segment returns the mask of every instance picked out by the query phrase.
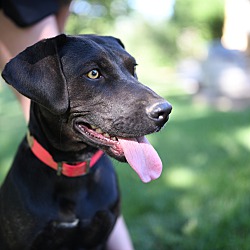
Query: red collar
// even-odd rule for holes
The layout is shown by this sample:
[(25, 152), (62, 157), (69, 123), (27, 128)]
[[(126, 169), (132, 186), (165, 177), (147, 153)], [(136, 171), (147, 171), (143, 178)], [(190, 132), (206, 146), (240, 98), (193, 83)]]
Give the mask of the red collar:
[(34, 155), (42, 162), (53, 169), (56, 170), (58, 175), (62, 174), (68, 177), (75, 177), (84, 175), (88, 173), (89, 168), (90, 168), (100, 159), (103, 154), (103, 151), (99, 150), (94, 154), (89, 162), (86, 161), (78, 163), (74, 165), (71, 165), (64, 162), (55, 162), (49, 152), (41, 146), (37, 140), (36, 140), (28, 131), (27, 136), (28, 143)]

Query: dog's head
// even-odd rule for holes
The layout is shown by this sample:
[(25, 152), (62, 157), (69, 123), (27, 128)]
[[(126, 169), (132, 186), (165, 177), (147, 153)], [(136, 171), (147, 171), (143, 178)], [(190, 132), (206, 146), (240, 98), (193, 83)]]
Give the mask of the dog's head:
[[(156, 153), (143, 135), (159, 131), (167, 121), (172, 108), (169, 103), (138, 81), (135, 69), (137, 64), (134, 58), (126, 52), (122, 43), (117, 38), (92, 35), (71, 36), (61, 35), (54, 38), (44, 40), (28, 48), (13, 59), (7, 64), (2, 74), (4, 79), (21, 93), (31, 99), (40, 111), (44, 124), (50, 128), (44, 131), (53, 131), (49, 137), (53, 146), (60, 150), (67, 151), (78, 151), (86, 144), (103, 150), (113, 157), (121, 161), (126, 159), (145, 182), (158, 177), (161, 171), (161, 164)], [(62, 146), (63, 137), (68, 138)]]

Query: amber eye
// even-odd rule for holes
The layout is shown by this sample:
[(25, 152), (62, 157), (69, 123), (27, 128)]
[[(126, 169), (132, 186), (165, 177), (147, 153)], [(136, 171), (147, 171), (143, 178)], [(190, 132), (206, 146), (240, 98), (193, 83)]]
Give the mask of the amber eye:
[(91, 79), (98, 79), (100, 76), (100, 72), (96, 69), (94, 69), (92, 70), (87, 73), (87, 77)]

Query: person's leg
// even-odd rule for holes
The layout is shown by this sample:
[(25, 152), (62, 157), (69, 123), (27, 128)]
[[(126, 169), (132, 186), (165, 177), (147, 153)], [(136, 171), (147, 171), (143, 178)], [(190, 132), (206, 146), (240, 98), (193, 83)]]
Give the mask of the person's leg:
[[(3, 11), (0, 11), (0, 70), (2, 70), (7, 62), (16, 55), (27, 47), (35, 43), (44, 38), (47, 38), (55, 36), (59, 34), (59, 32), (57, 24), (56, 17), (52, 15), (47, 17), (41, 21), (30, 27), (26, 28), (20, 28), (15, 25), (9, 18), (4, 15)], [(28, 121), (29, 117), (29, 110), (30, 100), (14, 90), (15, 93), (21, 105), (26, 121)]]
[(60, 33), (63, 33), (65, 28), (66, 22), (68, 18), (69, 14), (69, 10), (70, 4), (71, 1), (65, 1), (67, 2), (61, 5), (59, 10), (57, 14), (56, 13), (56, 18), (58, 29)]
[(108, 240), (107, 249), (110, 250), (134, 250), (133, 245), (128, 231), (124, 220), (122, 216), (120, 216), (117, 221), (113, 231), (110, 236)]

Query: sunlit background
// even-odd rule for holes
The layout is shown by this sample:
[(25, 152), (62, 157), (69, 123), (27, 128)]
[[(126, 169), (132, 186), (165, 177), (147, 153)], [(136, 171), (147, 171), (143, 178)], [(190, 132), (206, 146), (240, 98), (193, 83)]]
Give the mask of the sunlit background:
[[(250, 249), (250, 197), (250, 114), (249, 110), (250, 100), (250, 35), (250, 0), (212, 0), (208, 1), (192, 0), (91, 0), (87, 1), (77, 0), (72, 2), (71, 14), (66, 27), (67, 34), (94, 33), (119, 37), (123, 42), (127, 50), (137, 59), (138, 65), (137, 71), (140, 81), (153, 89), (172, 103), (173, 111), (169, 122), (161, 132), (148, 137), (158, 152), (163, 162), (164, 170), (160, 179), (148, 184), (143, 184), (128, 165), (114, 161), (120, 181), (123, 201), (122, 208), (126, 220), (136, 249), (151, 250), (207, 250)], [(19, 143), (26, 131), (20, 108), (10, 90), (5, 84), (0, 84), (0, 179), (3, 180)]]

